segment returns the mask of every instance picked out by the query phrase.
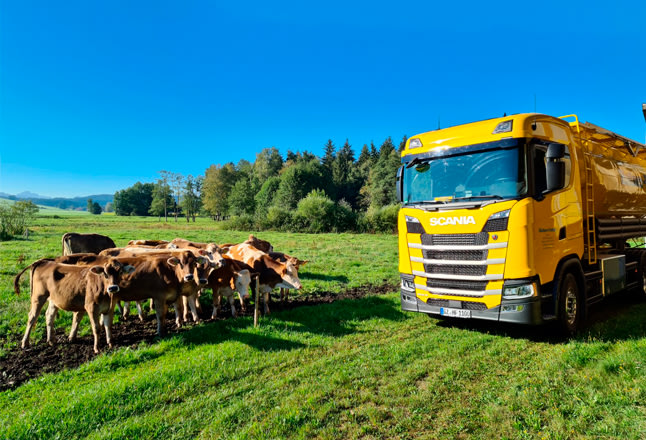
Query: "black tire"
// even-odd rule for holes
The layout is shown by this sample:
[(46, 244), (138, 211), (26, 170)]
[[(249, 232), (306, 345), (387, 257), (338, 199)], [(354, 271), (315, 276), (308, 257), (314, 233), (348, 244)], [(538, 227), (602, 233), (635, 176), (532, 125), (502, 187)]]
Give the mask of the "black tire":
[(582, 293), (576, 277), (571, 271), (564, 271), (560, 277), (558, 284), (558, 320), (561, 333), (565, 336), (572, 336), (577, 332), (581, 325), (583, 314), (584, 303)]
[(638, 272), (638, 280), (639, 284), (635, 290), (635, 295), (638, 299), (642, 300), (646, 299), (646, 252), (642, 251), (640, 253)]

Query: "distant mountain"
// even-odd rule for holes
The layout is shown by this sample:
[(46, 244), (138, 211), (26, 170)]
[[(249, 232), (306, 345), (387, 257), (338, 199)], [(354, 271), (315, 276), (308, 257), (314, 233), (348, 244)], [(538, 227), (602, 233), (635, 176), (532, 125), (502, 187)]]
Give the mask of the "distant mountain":
[(79, 208), (86, 209), (88, 199), (92, 199), (93, 202), (98, 202), (103, 208), (108, 202), (113, 203), (114, 194), (89, 195), (89, 196), (69, 198), (54, 198), (31, 193), (26, 191), (16, 195), (11, 195), (4, 193), (0, 193), (0, 197), (6, 198), (12, 200), (31, 200), (34, 204), (53, 207), (61, 209), (66, 209), (75, 210)]
[(41, 195), (27, 191), (25, 191), (18, 194), (16, 194), (16, 198), (19, 199), (24, 200), (29, 199), (33, 200), (34, 199), (50, 199), (51, 197)]

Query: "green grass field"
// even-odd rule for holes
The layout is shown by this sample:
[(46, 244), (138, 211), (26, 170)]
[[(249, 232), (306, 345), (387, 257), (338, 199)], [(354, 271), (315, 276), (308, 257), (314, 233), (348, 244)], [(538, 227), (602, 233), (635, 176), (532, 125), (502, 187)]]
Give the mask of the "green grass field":
[[(623, 296), (597, 308), (596, 316), (604, 315), (572, 341), (555, 339), (547, 329), (506, 326), (485, 323), (440, 321), (400, 310), (398, 291), (388, 294), (284, 311), (263, 318), (257, 329), (250, 318), (231, 319), (203, 324), (157, 342), (105, 353), (79, 368), (42, 376), (13, 390), (0, 393), (0, 438), (17, 439), (71, 438), (247, 439), (320, 438), (411, 439), (415, 438), (604, 439), (646, 439), (646, 303), (622, 306)], [(105, 233), (121, 245), (131, 238), (185, 238), (223, 242), (244, 240), (250, 232), (218, 231), (210, 220), (162, 224), (155, 220), (89, 216), (40, 217), (29, 239), (0, 243), (0, 337), (5, 351), (24, 329), (29, 298), (15, 296), (12, 289), (13, 275), (33, 259), (60, 254), (60, 236), (67, 231)], [(302, 269), (303, 294), (325, 291), (339, 292), (347, 287), (398, 281), (396, 237), (384, 235), (260, 233), (278, 249), (312, 261)], [(68, 329), (71, 319), (63, 313), (56, 322), (59, 330)], [(89, 333), (87, 317), (81, 327)], [(43, 317), (36, 328), (42, 333)]]

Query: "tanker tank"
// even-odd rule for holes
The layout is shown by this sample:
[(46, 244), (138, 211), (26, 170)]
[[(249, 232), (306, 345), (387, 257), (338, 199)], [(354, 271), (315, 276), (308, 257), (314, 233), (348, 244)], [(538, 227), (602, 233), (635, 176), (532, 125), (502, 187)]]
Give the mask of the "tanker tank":
[[(586, 155), (591, 171), (594, 202), (594, 211), (593, 215), (597, 222), (597, 232), (599, 241), (632, 238), (646, 235), (646, 146), (587, 122), (580, 125), (580, 145)], [(585, 186), (586, 172), (585, 163), (581, 163), (583, 185)], [(583, 203), (585, 217), (589, 214), (586, 211), (587, 204)]]

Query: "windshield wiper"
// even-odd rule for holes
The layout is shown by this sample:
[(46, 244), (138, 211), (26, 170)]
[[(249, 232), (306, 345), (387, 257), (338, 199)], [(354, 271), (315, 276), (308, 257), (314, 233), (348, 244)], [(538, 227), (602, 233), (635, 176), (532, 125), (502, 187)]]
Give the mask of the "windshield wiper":
[(498, 200), (502, 200), (505, 198), (504, 197), (497, 195), (479, 195), (477, 196), (471, 196), (455, 197), (451, 200), (453, 201), (460, 200), (486, 200), (491, 199)]
[(414, 166), (423, 162), (428, 161), (425, 159), (420, 159), (419, 157), (415, 157), (414, 159), (407, 164), (406, 164), (405, 168), (408, 169)]

